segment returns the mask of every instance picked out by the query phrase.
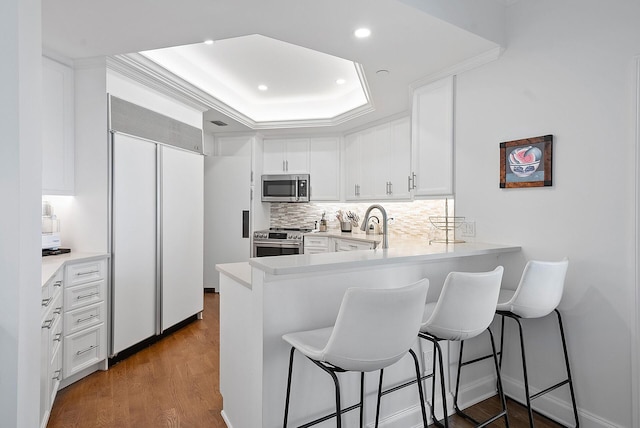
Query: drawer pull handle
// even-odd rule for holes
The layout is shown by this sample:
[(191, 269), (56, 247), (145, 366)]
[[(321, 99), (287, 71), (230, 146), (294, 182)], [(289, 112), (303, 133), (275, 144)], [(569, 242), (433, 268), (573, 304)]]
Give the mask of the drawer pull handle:
[(90, 347), (84, 350), (78, 351), (76, 353), (77, 356), (81, 355), (87, 352), (89, 352), (98, 347), (98, 345), (91, 345)]
[(92, 320), (93, 319), (98, 317), (97, 315), (93, 314), (88, 317), (84, 318), (80, 318), (75, 322), (79, 324), (80, 323)]
[(52, 318), (52, 319), (44, 321), (41, 328), (45, 328), (49, 329), (51, 328), (53, 323), (55, 319), (56, 318)]
[(42, 299), (42, 306), (47, 308), (50, 303), (52, 299), (53, 298), (48, 298), (46, 299)]
[(100, 272), (99, 270), (94, 270), (90, 271), (82, 272), (78, 272), (77, 271), (76, 276), (83, 276), (87, 275), (96, 274)]
[(52, 285), (55, 287), (60, 287), (62, 286), (62, 282), (63, 281), (59, 280), (57, 281)]
[(56, 375), (51, 378), (55, 380), (60, 380), (61, 370), (57, 370), (54, 372), (55, 374)]
[(54, 342), (59, 341), (57, 342), (61, 341), (62, 333), (57, 333), (53, 340)]
[(62, 307), (60, 307), (56, 308), (53, 312), (55, 314), (61, 314), (62, 310)]
[(80, 295), (75, 298), (78, 300), (80, 300), (90, 298), (94, 296), (99, 295), (99, 292), (95, 292), (85, 295)]

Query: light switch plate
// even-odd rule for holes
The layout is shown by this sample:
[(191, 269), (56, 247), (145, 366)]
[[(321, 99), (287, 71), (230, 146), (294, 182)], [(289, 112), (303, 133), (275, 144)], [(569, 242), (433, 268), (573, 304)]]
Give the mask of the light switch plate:
[(468, 237), (475, 237), (475, 221), (465, 221), (461, 226), (461, 236)]

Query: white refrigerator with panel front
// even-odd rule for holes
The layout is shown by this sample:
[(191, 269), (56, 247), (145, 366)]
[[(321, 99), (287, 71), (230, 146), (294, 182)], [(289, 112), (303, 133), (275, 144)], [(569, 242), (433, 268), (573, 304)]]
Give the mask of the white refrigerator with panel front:
[(116, 354), (161, 332), (203, 310), (203, 156), (126, 134), (114, 133), (112, 143), (112, 306), (111, 356)]

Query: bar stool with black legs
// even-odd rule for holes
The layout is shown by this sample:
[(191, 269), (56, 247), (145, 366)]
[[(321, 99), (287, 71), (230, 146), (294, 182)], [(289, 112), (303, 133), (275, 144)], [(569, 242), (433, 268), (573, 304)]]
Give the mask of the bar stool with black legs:
[[(564, 385), (568, 385), (571, 397), (576, 427), (579, 426), (578, 414), (562, 320), (557, 307), (562, 297), (566, 273), (568, 266), (568, 259), (559, 262), (537, 261), (529, 261), (526, 265), (516, 290), (501, 290), (499, 298), (496, 313), (502, 317), (502, 337), (500, 347), (500, 365), (502, 361), (504, 338), (504, 322), (505, 316), (514, 320), (518, 323), (523, 371), (526, 405), (528, 412), (530, 426), (534, 427), (533, 414), (531, 401)], [(525, 355), (525, 349), (522, 325), (522, 320), (546, 317), (552, 312), (556, 313), (564, 355), (567, 378), (535, 394), (530, 394), (529, 379)]]
[[(432, 342), (434, 351), (433, 356), (433, 369), (431, 414), (434, 425), (448, 427), (445, 383), (441, 348), (439, 342), (444, 340), (451, 341), (460, 341), (460, 354), (458, 364), (454, 407), (457, 413), (474, 423), (476, 427), (483, 427), (503, 417), (507, 428), (509, 423), (493, 334), (489, 328), (495, 313), (504, 268), (500, 266), (493, 271), (477, 273), (451, 272), (447, 277), (437, 302), (426, 305), (423, 322), (418, 336)], [(460, 410), (457, 404), (460, 372), (463, 365), (462, 358), (464, 341), (479, 335), (488, 330), (497, 379), (497, 388), (502, 407), (500, 412), (484, 421), (480, 422)], [(436, 360), (439, 366), (440, 383), (442, 395), (444, 422), (438, 421), (434, 413)]]
[[(429, 283), (427, 278), (408, 286), (391, 289), (376, 289), (350, 288), (345, 292), (334, 327), (284, 334), (283, 339), (291, 345), (283, 427), (287, 427), (293, 368), (294, 353), (296, 349), (333, 378), (335, 388), (336, 412), (301, 425), (301, 427), (308, 427), (335, 417), (338, 428), (342, 426), (342, 414), (360, 407), (360, 427), (363, 427), (364, 373), (383, 369), (397, 362), (409, 352), (413, 357), (416, 371), (416, 378), (419, 379), (420, 375), (417, 359), (411, 347), (414, 343), (420, 327)], [(340, 385), (336, 374), (347, 371), (360, 372), (360, 402), (342, 410), (340, 392)], [(427, 427), (427, 421), (421, 382), (417, 381), (424, 426)], [(380, 397), (378, 393), (378, 405)]]

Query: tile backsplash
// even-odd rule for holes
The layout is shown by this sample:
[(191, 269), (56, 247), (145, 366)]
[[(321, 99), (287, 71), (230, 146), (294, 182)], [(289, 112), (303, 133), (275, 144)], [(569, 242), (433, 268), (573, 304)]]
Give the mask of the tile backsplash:
[[(390, 236), (400, 238), (409, 238), (430, 240), (444, 238), (444, 232), (435, 229), (429, 220), (429, 216), (445, 216), (445, 199), (438, 200), (420, 200), (408, 202), (384, 202), (380, 204), (384, 207), (390, 220), (388, 225)], [(363, 217), (367, 209), (372, 203), (312, 203), (271, 203), (270, 213), (271, 219), (271, 227), (288, 227), (315, 228), (315, 222), (320, 220), (324, 211), (327, 220), (329, 229), (339, 229), (340, 225), (336, 218), (336, 214), (338, 210), (355, 212), (360, 218), (360, 222), (364, 221)], [(448, 212), (451, 217), (454, 212), (454, 200), (448, 199)], [(381, 215), (378, 210), (373, 210), (370, 215), (374, 215), (382, 221)]]

